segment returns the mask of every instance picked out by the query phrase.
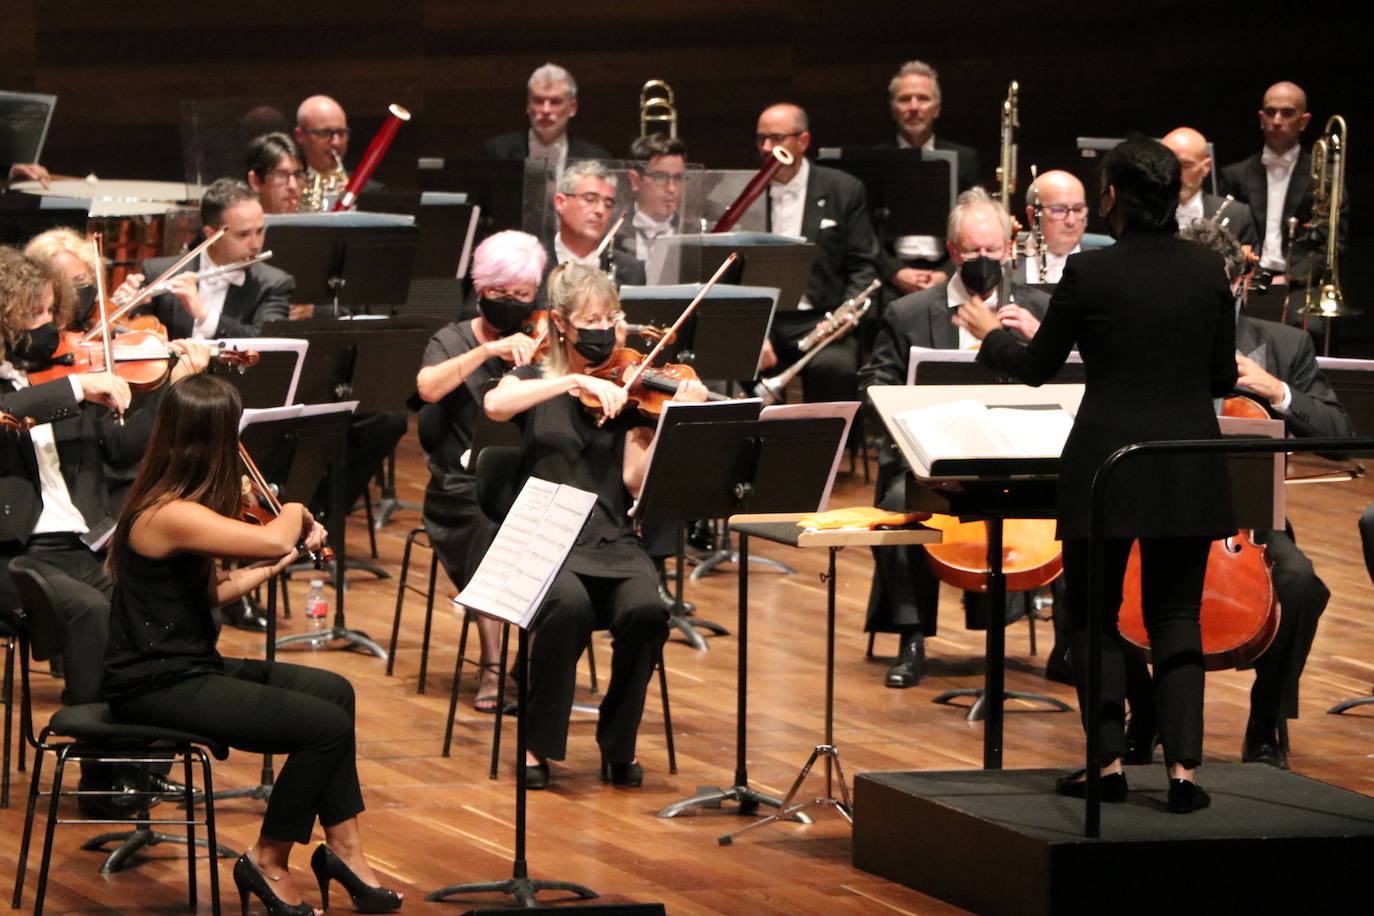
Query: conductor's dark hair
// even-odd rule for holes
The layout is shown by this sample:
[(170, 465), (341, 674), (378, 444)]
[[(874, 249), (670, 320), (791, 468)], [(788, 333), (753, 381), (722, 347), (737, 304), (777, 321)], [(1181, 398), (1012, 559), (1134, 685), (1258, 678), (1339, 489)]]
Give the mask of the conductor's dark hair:
[(1156, 231), (1178, 232), (1175, 213), (1178, 204), (1181, 182), (1180, 164), (1173, 152), (1156, 140), (1138, 136), (1127, 139), (1109, 151), (1101, 165), (1106, 184), (1115, 188), (1125, 227)]
[(204, 194), (201, 201), (200, 213), (202, 224), (211, 227), (219, 227), (224, 223), (223, 213), (229, 207), (247, 200), (257, 201), (260, 197), (243, 179), (221, 178), (209, 185)]
[(246, 160), (246, 170), (256, 175), (260, 181), (265, 181), (268, 175), (284, 157), (290, 156), (302, 164), (306, 162), (299, 147), (291, 136), (282, 132), (271, 132), (254, 137), (248, 144)]

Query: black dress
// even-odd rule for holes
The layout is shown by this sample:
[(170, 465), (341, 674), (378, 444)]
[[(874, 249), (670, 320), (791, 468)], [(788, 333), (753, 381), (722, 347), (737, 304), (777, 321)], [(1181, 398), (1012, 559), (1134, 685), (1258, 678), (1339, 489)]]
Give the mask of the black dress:
[(524, 474), (594, 492), (597, 498), (588, 521), (535, 619), (531, 654), (528, 747), (543, 759), (564, 759), (577, 662), (595, 629), (609, 629), (614, 639), (610, 682), (600, 706), (597, 738), (603, 760), (624, 764), (635, 760), (635, 744), (647, 686), (667, 635), (667, 613), (659, 597), (655, 570), (627, 515), (632, 500), (622, 481), (625, 434), (645, 421), (633, 410), (598, 427), (587, 410), (572, 396), (559, 395), (514, 417), (525, 437)]
[(218, 739), (235, 748), (257, 753), (290, 754), (279, 771), (262, 825), (262, 834), (279, 841), (309, 842), (316, 815), (326, 828), (355, 816), (364, 809), (355, 765), (354, 696), (351, 684), (341, 676), (309, 667), (259, 660), (222, 658), (215, 648), (217, 634), (209, 596), (210, 561), (200, 555), (178, 554), (162, 559), (146, 558), (126, 543), (120, 548), (106, 655), (105, 695), (115, 716), (125, 721), (180, 729)]

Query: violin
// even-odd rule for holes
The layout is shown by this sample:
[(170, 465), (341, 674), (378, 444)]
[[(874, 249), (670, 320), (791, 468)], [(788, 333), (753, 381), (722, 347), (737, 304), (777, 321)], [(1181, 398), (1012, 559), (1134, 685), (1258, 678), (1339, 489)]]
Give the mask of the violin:
[(15, 416), (0, 410), (0, 428), (10, 432), (21, 433), (25, 432), (31, 429), (36, 425), (32, 417), (21, 417)]
[[(636, 408), (642, 412), (655, 416), (662, 412), (663, 404), (673, 398), (682, 382), (688, 380), (701, 381), (692, 367), (684, 364), (669, 364), (653, 369), (643, 368), (649, 357), (631, 348), (616, 348), (604, 364), (586, 370), (589, 375), (619, 384), (627, 389), (626, 408)], [(584, 392), (579, 399), (600, 418), (600, 401)], [(708, 391), (708, 400), (732, 400), (728, 396)], [(628, 385), (625, 379), (631, 379)]]
[[(274, 490), (258, 468), (244, 445), (240, 442), (238, 446), (239, 455), (245, 471), (245, 486), (240, 511), (240, 520), (254, 524), (265, 525), (280, 515), (282, 506)], [(308, 556), (316, 569), (322, 569), (334, 561), (334, 553), (327, 545), (316, 551), (308, 550), (303, 540), (297, 548), (302, 554)]]
[[(1255, 542), (1250, 531), (1242, 531), (1233, 537), (1213, 542), (1209, 552), (1200, 614), (1203, 660), (1206, 671), (1251, 665), (1268, 648), (1277, 634), (1280, 612), (1272, 582), (1266, 549)], [(1132, 547), (1125, 574), (1118, 624), (1122, 637), (1149, 661), (1150, 643), (1144, 624), (1140, 600), (1140, 570), (1139, 547), (1138, 543)], [(1266, 419), (1271, 416), (1262, 405), (1248, 397), (1238, 395), (1224, 399), (1222, 415)]]
[[(64, 331), (52, 363), (46, 368), (28, 374), (34, 385), (76, 373), (103, 371), (109, 366), (112, 372), (125, 380), (131, 389), (138, 391), (155, 389), (165, 382), (174, 363), (180, 356), (179, 352), (169, 346), (165, 338), (150, 330), (138, 330), (115, 334), (109, 341), (108, 364), (104, 339), (93, 341), (86, 340), (80, 331)], [(258, 363), (260, 357), (256, 351), (236, 349), (216, 344), (211, 346), (211, 360), (236, 368), (241, 372)]]

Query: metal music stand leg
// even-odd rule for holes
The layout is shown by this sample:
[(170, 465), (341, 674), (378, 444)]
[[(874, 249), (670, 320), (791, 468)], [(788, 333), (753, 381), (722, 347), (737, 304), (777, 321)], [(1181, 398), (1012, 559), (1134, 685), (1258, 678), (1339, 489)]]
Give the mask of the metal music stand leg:
[[(737, 667), (736, 764), (734, 784), (728, 788), (703, 787), (694, 795), (670, 804), (656, 813), (659, 818), (671, 818), (699, 807), (719, 807), (722, 801), (733, 801), (739, 804), (737, 813), (747, 816), (754, 814), (762, 803), (778, 809), (783, 805), (782, 799), (757, 791), (748, 785), (747, 762), (747, 727), (748, 591), (748, 536), (743, 534), (740, 539), (739, 592), (739, 651)], [(805, 815), (798, 812), (792, 819), (805, 823), (811, 822)]]
[(1342, 701), (1334, 705), (1327, 710), (1328, 714), (1340, 714), (1351, 708), (1370, 704), (1374, 704), (1374, 695), (1365, 697), (1350, 699)]
[(398, 499), (396, 494), (395, 471), (396, 464), (395, 449), (393, 449), (383, 461), (383, 472), (380, 478), (381, 485), (373, 531), (380, 530), (388, 524), (395, 512), (402, 509), (416, 511), (422, 511), (422, 506)]
[(528, 630), (520, 628), (518, 640), (517, 694), (518, 709), (516, 735), (517, 743), (515, 845), (512, 878), (496, 881), (456, 884), (428, 894), (425, 900), (440, 901), (449, 897), (491, 892), (499, 892), (512, 897), (520, 907), (533, 908), (538, 904), (536, 895), (543, 890), (558, 890), (571, 892), (582, 899), (595, 899), (600, 895), (584, 886), (570, 882), (529, 879), (525, 850), (526, 828), (526, 787), (524, 761), (526, 750), (526, 730), (527, 716), (525, 711), (528, 679)]
[(729, 635), (728, 630), (720, 624), (700, 618), (689, 618), (684, 611), (685, 549), (685, 528), (679, 523), (676, 542), (676, 560), (674, 605), (670, 612), (669, 626), (678, 630), (693, 648), (704, 651), (709, 649), (706, 639), (698, 632), (697, 628), (705, 629), (715, 635)]
[(796, 570), (783, 562), (769, 558), (758, 556), (750, 557), (745, 550), (737, 551), (732, 549), (731, 534), (727, 524), (723, 524), (721, 540), (716, 551), (698, 561), (697, 566), (690, 575), (694, 581), (709, 575), (721, 563), (732, 563), (742, 565), (752, 562), (771, 567), (785, 574), (792, 575), (796, 574)]
[[(794, 818), (807, 810), (817, 808), (832, 808), (852, 825), (852, 805), (833, 735), (835, 638), (835, 590), (836, 554), (840, 548), (831, 546), (828, 550), (827, 594), (827, 649), (825, 703), (825, 734), (824, 743), (815, 747), (782, 801), (778, 811), (750, 824), (718, 837), (719, 845), (730, 845), (736, 837), (746, 832), (774, 823)], [(826, 795), (794, 804), (793, 801), (818, 758), (825, 760)], [(834, 784), (838, 777), (840, 797), (834, 797)]]

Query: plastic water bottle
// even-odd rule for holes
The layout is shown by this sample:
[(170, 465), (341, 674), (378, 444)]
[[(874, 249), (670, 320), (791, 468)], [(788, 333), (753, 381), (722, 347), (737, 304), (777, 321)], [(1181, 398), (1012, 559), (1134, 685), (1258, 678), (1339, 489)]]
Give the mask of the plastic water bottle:
[(306, 631), (311, 634), (310, 645), (312, 649), (319, 649), (324, 647), (328, 630), (328, 600), (324, 590), (324, 582), (320, 579), (313, 579), (310, 583), (311, 588), (305, 599)]

